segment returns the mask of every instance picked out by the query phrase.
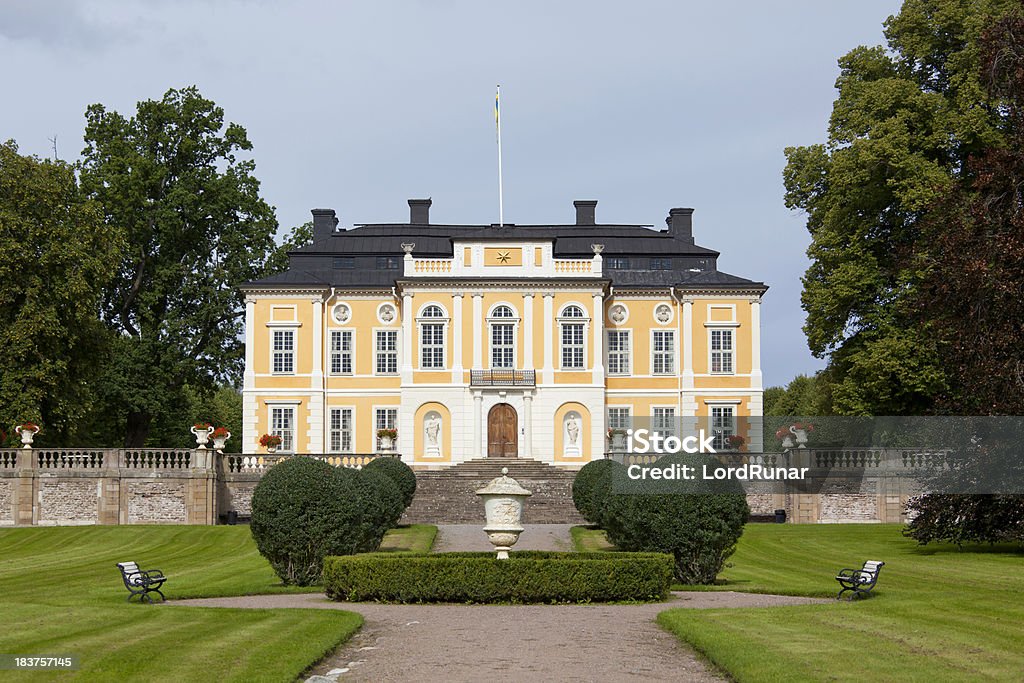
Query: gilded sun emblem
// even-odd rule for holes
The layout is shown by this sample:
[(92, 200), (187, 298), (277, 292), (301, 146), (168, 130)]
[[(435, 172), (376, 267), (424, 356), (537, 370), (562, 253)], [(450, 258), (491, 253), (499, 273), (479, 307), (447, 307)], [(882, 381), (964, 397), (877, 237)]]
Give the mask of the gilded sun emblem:
[(505, 264), (511, 260), (511, 256), (510, 251), (499, 251), (497, 255), (497, 259), (500, 263)]

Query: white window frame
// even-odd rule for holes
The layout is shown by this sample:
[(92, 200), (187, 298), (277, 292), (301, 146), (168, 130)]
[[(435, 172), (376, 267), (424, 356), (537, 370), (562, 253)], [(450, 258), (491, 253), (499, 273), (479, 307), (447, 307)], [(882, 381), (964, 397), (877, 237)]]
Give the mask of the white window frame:
[[(627, 328), (625, 329), (606, 329), (606, 359), (605, 366), (607, 370), (607, 374), (611, 376), (627, 376), (631, 375), (633, 366), (632, 359), (633, 346), (632, 339), (632, 329)], [(625, 358), (625, 370), (612, 371), (613, 366), (612, 359), (613, 355), (620, 356)], [(612, 351), (612, 337), (624, 337), (626, 346), (625, 351), (621, 350)]]
[[(678, 339), (675, 329), (652, 329), (650, 339), (650, 371), (652, 376), (671, 376), (676, 375), (678, 346)], [(656, 350), (656, 339), (659, 335), (666, 336), (672, 340), (672, 351)], [(657, 360), (659, 357), (666, 359), (671, 363), (671, 367), (657, 371), (658, 364)]]
[[(374, 406), (373, 417), (373, 436), (376, 446), (375, 450), (380, 452), (381, 448), (380, 439), (377, 435), (378, 430), (386, 428), (398, 429), (398, 407), (392, 406)], [(396, 438), (395, 446), (395, 450), (398, 451), (398, 442)], [(391, 418), (387, 419), (390, 414)]]
[[(587, 308), (578, 302), (570, 302), (563, 306), (557, 318), (558, 328), (558, 342), (559, 368), (564, 371), (587, 371), (588, 342), (590, 334), (590, 318), (587, 314)], [(582, 327), (582, 339), (580, 344), (565, 345), (565, 328), (570, 325)], [(581, 360), (579, 366), (565, 364), (566, 357), (565, 352), (568, 346), (581, 349)], [(582, 316), (565, 316), (566, 311), (573, 307), (577, 308), (582, 312)]]
[[(736, 367), (735, 363), (736, 357), (736, 339), (735, 328), (731, 326), (709, 326), (708, 333), (708, 369), (710, 374), (717, 375), (734, 375)], [(725, 334), (729, 342), (729, 348), (715, 350), (714, 347), (716, 334), (721, 340)], [(715, 370), (715, 361), (716, 357), (728, 362), (728, 368)]]
[[(355, 409), (351, 406), (330, 406), (328, 414), (328, 437), (329, 453), (354, 453), (355, 437)], [(348, 416), (348, 427), (346, 430), (344, 416), (347, 412)], [(348, 448), (345, 447), (346, 432), (348, 439)], [(336, 414), (339, 417), (336, 424), (335, 420)]]
[(677, 427), (678, 415), (676, 411), (676, 406), (651, 406), (651, 431), (657, 431), (666, 436), (676, 435), (677, 431)]
[[(382, 376), (395, 376), (399, 374), (400, 352), (401, 354), (399, 330), (395, 328), (374, 329), (374, 355), (373, 375)], [(394, 355), (394, 371), (387, 370), (383, 371), (380, 370), (380, 359), (383, 354)], [(395, 340), (394, 350), (381, 350), (379, 341), (382, 335), (393, 335)]]
[[(417, 334), (419, 341), (418, 368), (425, 370), (438, 371), (447, 369), (447, 343), (448, 335), (447, 330), (450, 319), (443, 305), (435, 302), (430, 302), (422, 307), (416, 320), (418, 329)], [(425, 339), (428, 326), (432, 328), (436, 326), (440, 328), (440, 343), (433, 342), (428, 345)], [(432, 351), (440, 348), (440, 365), (426, 364), (428, 348)], [(426, 315), (431, 309), (436, 309), (441, 315)]]
[[(279, 448), (282, 453), (295, 453), (296, 410), (294, 406), (269, 405), (268, 422), (270, 429), (269, 433), (282, 437), (282, 442)], [(280, 414), (282, 424), (278, 427), (278, 414)], [(289, 423), (287, 426), (283, 423)]]
[[(330, 329), (329, 334), (329, 350), (328, 367), (330, 375), (339, 376), (353, 375), (355, 370), (355, 331), (350, 329)], [(344, 350), (343, 339), (348, 336), (348, 351)], [(349, 370), (344, 370), (344, 360), (347, 355)], [(336, 358), (338, 362), (338, 371), (334, 370)], [(337, 338), (338, 344), (334, 344)]]
[(710, 428), (713, 434), (713, 439), (712, 446), (717, 450), (728, 450), (728, 445), (725, 438), (735, 434), (736, 424), (736, 420), (735, 409), (733, 405), (726, 405), (718, 404), (709, 406)]
[[(270, 334), (270, 366), (271, 374), (276, 375), (296, 375), (296, 350), (297, 336), (295, 328), (277, 328), (269, 330)], [(290, 342), (290, 349), (277, 349), (279, 334), (281, 339), (289, 338)], [(286, 359), (290, 367), (287, 369), (277, 370), (277, 361), (280, 356), (283, 365)]]
[[(626, 405), (611, 405), (607, 407), (607, 417), (608, 429), (629, 429), (632, 425), (632, 406)], [(619, 421), (624, 417), (626, 422), (623, 424)], [(615, 417), (613, 417), (613, 411), (615, 411)]]
[[(498, 302), (491, 307), (487, 317), (488, 347), (488, 368), (502, 370), (515, 370), (518, 365), (518, 345), (519, 327), (521, 319), (515, 306), (507, 302)], [(494, 343), (495, 326), (511, 326), (511, 345), (502, 344), (497, 346)], [(499, 348), (508, 350), (509, 346), (511, 353), (511, 366), (495, 366), (495, 353)], [(510, 316), (499, 316), (494, 314), (501, 308), (507, 308), (513, 314)]]

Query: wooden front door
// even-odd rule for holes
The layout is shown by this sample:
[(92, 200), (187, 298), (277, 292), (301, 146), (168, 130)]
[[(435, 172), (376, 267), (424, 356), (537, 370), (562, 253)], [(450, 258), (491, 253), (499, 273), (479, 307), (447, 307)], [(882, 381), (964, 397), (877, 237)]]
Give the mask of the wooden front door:
[(507, 403), (496, 404), (489, 412), (487, 437), (488, 441), (488, 457), (517, 457), (518, 443), (517, 439), (518, 433), (516, 410)]

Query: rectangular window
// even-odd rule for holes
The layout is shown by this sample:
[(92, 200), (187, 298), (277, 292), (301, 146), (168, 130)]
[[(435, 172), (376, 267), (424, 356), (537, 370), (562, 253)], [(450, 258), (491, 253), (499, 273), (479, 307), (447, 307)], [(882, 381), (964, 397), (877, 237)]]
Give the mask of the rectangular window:
[(515, 369), (515, 355), (514, 338), (515, 326), (511, 324), (492, 324), (491, 329), (491, 368), (496, 369)]
[(710, 331), (711, 339), (711, 373), (730, 374), (734, 372), (733, 330), (729, 329), (718, 329)]
[(623, 257), (605, 257), (605, 263), (608, 269), (613, 270), (624, 270), (629, 269), (630, 265), (629, 258)]
[(631, 409), (627, 407), (614, 407), (608, 409), (608, 428), (625, 430), (631, 428)]
[(330, 370), (331, 374), (352, 374), (353, 370), (353, 348), (352, 344), (353, 334), (352, 330), (332, 330), (330, 337)]
[(378, 330), (375, 335), (376, 339), (375, 344), (375, 374), (386, 375), (398, 374), (398, 330)]
[(376, 437), (377, 449), (379, 450), (381, 446), (380, 442), (380, 438), (376, 436), (377, 431), (383, 429), (397, 429), (397, 418), (398, 410), (395, 408), (378, 408), (375, 412), (375, 423), (374, 436)]
[(400, 268), (401, 260), (399, 257), (393, 256), (376, 257), (376, 265), (377, 269), (392, 270), (396, 270)]
[(281, 437), (282, 441), (279, 449), (283, 452), (290, 453), (294, 452), (294, 408), (281, 408), (275, 407), (271, 409), (271, 434)]
[(608, 373), (612, 375), (626, 375), (630, 374), (630, 333), (626, 330), (608, 330), (607, 334), (608, 338)]
[(674, 343), (674, 331), (668, 330), (653, 330), (652, 357), (652, 374), (674, 374), (674, 369), (675, 346)]
[(332, 408), (330, 411), (330, 446), (331, 452), (344, 453), (349, 453), (353, 450), (352, 446), (353, 442), (352, 434), (353, 418), (353, 412), (351, 408)]
[(334, 269), (355, 269), (355, 262), (354, 257), (348, 256), (342, 256), (340, 257), (334, 257), (332, 263)]
[(662, 408), (656, 407), (652, 409), (652, 430), (667, 436), (675, 435), (676, 429), (675, 408), (667, 407)]
[(714, 437), (712, 444), (716, 450), (724, 450), (728, 448), (726, 439), (735, 433), (735, 428), (733, 407), (729, 406), (724, 407), (720, 406), (714, 406), (711, 408), (712, 422), (711, 426)]
[(562, 344), (561, 365), (563, 369), (584, 369), (584, 323), (564, 323), (561, 327), (561, 340)]
[(295, 357), (294, 346), (294, 330), (274, 330), (272, 333), (272, 345), (273, 349), (272, 372), (275, 374), (293, 374)]
[(444, 335), (444, 325), (435, 323), (421, 325), (421, 369), (441, 369), (445, 368)]
[(650, 262), (650, 270), (672, 270), (672, 259), (664, 257), (651, 257)]

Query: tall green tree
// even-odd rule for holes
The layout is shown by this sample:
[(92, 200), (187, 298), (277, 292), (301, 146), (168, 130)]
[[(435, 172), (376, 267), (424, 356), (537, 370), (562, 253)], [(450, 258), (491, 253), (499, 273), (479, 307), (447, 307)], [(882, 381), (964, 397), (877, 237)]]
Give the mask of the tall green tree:
[(128, 247), (118, 266), (116, 278), (102, 299), (101, 319), (116, 334), (111, 362), (105, 367), (103, 411), (98, 426), (109, 433), (123, 434), (126, 445), (139, 446), (146, 442), (154, 417), (169, 411), (187, 412), (186, 384), (201, 392), (212, 392), (216, 385), (237, 385), (242, 371), (244, 306), (236, 285), (269, 273), (277, 224), (273, 209), (261, 196), (253, 160), (240, 156), (253, 148), (243, 127), (225, 122), (223, 110), (193, 87), (167, 91), (162, 99), (139, 102), (134, 116), (126, 117), (97, 103), (86, 110), (85, 148), (80, 168), (82, 186), (103, 208), (107, 225), (126, 231)]
[(100, 206), (82, 194), (71, 165), (20, 155), (14, 141), (0, 143), (0, 349), (0, 426), (8, 430), (13, 423), (28, 421), (40, 423), (43, 429), (38, 438), (41, 444), (66, 445), (76, 437), (76, 428), (95, 394), (97, 362), (105, 354), (107, 334), (96, 315), (103, 288), (114, 277), (123, 247), (123, 233), (117, 225), (105, 225)]
[(802, 303), (807, 313), (806, 332), (811, 352), (830, 361), (821, 379), (828, 383), (833, 409), (840, 414), (909, 414), (935, 409), (935, 398), (947, 389), (948, 380), (934, 337), (920, 324), (915, 297), (926, 271), (929, 240), (920, 225), (942, 193), (972, 181), (969, 156), (1004, 144), (1000, 111), (988, 103), (980, 77), (979, 38), (998, 16), (1020, 4), (1011, 0), (907, 0), (898, 14), (885, 21), (886, 47), (858, 47), (839, 60), (838, 94), (829, 124), (827, 144), (788, 148), (784, 176), (787, 207), (804, 210), (812, 240), (808, 253), (812, 263), (803, 279)]

